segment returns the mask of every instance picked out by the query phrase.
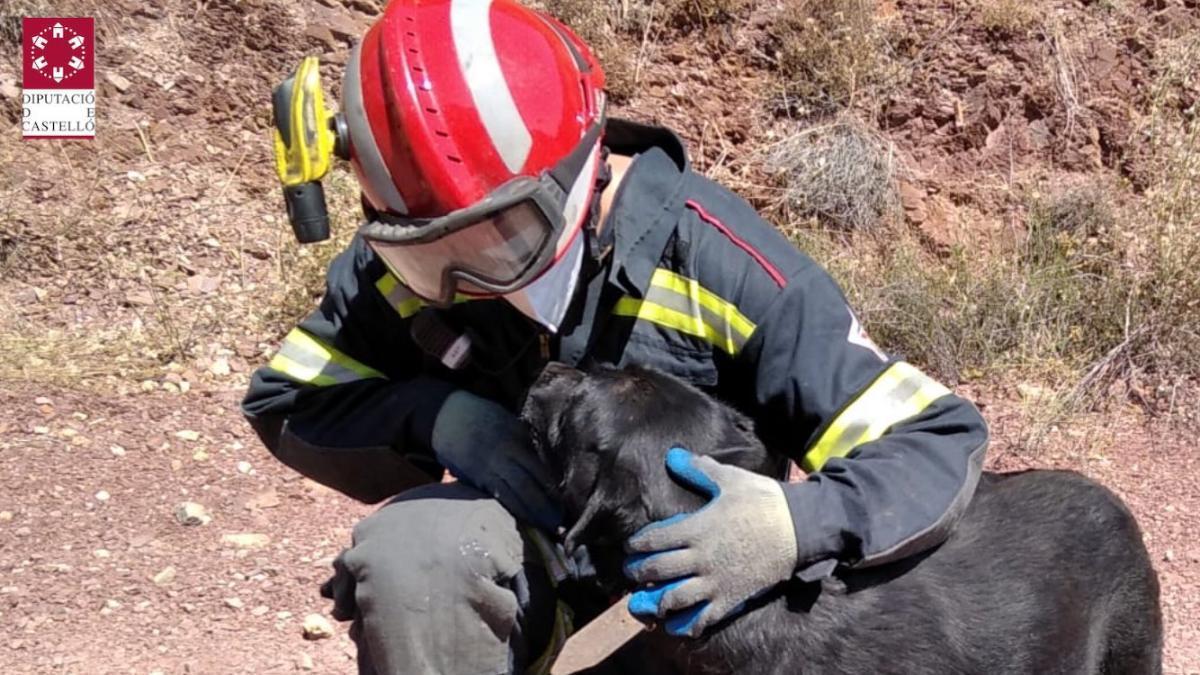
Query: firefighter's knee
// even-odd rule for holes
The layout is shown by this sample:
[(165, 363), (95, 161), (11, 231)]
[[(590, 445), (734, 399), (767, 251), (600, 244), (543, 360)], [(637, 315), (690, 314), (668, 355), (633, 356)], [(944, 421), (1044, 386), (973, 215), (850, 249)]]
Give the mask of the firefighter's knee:
[[(509, 643), (516, 627), (520, 606), (512, 581), (522, 570), (524, 546), (515, 521), (496, 501), (463, 485), (429, 485), (401, 495), (355, 526), (353, 546), (342, 554), (341, 564), (354, 581), (353, 599), (373, 661), (382, 672), (482, 672), (509, 659)], [(453, 656), (455, 664), (443, 661)]]

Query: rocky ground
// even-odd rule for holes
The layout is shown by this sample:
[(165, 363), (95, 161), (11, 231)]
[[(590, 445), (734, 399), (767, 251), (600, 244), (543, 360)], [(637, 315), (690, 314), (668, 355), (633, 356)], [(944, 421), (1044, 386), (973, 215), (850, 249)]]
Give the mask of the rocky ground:
[[(299, 250), (289, 242), (266, 136), (270, 89), (307, 53), (320, 54), (327, 85), (336, 92), (349, 45), (379, 10), (375, 0), (73, 0), (39, 6), (97, 18), (99, 131), (95, 142), (20, 143), (16, 47), (0, 42), (0, 627), (0, 673), (165, 673), (354, 672), (353, 650), (342, 626), (305, 620), (329, 609), (316, 590), (356, 521), (370, 510), (288, 472), (265, 452), (235, 409), (251, 370), (266, 359), (291, 322), (312, 305), (324, 249)], [(910, 165), (902, 193), (906, 221), (935, 249), (1012, 226), (1014, 187), (1138, 174), (1123, 111), (1147, 93), (1147, 36), (1198, 23), (1195, 2), (1047, 3), (1059, 21), (1012, 39), (982, 27), (975, 4), (933, 0), (879, 2), (879, 14), (910, 39), (897, 47), (911, 73), (872, 113)], [(1042, 404), (1037, 388), (997, 379), (967, 387), (995, 428), (990, 464), (999, 469), (1050, 466), (1080, 469), (1119, 492), (1137, 514), (1162, 582), (1169, 673), (1200, 673), (1200, 499), (1195, 386), (1168, 388), (1158, 408), (1128, 405), (1121, 399), (1051, 430), (1039, 444), (1030, 443), (1028, 422)], [(743, 20), (693, 33), (652, 23), (633, 43), (635, 91), (616, 112), (674, 125), (690, 144), (698, 168), (735, 186), (763, 206), (779, 201), (761, 167), (764, 151), (797, 129), (797, 120), (762, 101), (769, 82), (753, 64), (769, 51), (761, 32), (772, 20), (769, 2)], [(329, 187), (335, 217), (349, 218), (355, 193), (342, 174)], [(1078, 80), (1087, 111), (1062, 106), (1061, 83)]]

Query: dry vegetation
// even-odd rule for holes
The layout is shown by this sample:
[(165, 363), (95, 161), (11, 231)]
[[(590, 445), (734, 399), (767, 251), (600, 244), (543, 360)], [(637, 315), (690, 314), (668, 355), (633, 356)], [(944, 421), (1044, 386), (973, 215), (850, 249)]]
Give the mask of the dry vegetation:
[(1038, 26), (1042, 18), (1043, 7), (1041, 3), (1024, 0), (982, 0), (979, 4), (980, 24), (984, 29), (1003, 36), (1016, 35), (1029, 32)]
[(895, 147), (881, 136), (851, 119), (809, 128), (786, 139), (768, 150), (764, 159), (767, 169), (775, 174), (783, 185), (782, 196), (788, 213), (795, 218), (815, 217), (821, 222), (836, 227), (861, 230), (873, 228), (894, 220), (899, 214), (899, 200), (897, 184), (898, 162)]
[(854, 106), (861, 91), (880, 81), (887, 66), (888, 48), (884, 28), (876, 19), (876, 3), (871, 0), (787, 0), (768, 32), (771, 38), (785, 109), (804, 115), (832, 111)]
[[(909, 83), (929, 78), (935, 42), (974, 25), (998, 44), (1019, 40), (1041, 45), (1043, 63), (1034, 68), (1071, 125), (1091, 114), (1082, 72), (1082, 42), (1039, 4), (980, 0), (922, 38), (869, 0), (786, 0), (767, 4), (747, 0), (541, 0), (597, 50), (618, 103), (634, 100), (645, 85), (647, 69), (663, 59), (659, 43), (683, 43), (715, 64), (719, 60), (760, 75), (758, 94), (762, 118), (775, 120), (770, 139), (748, 138), (738, 161), (726, 160), (739, 149), (722, 136), (715, 158), (701, 146), (697, 161), (759, 204), (843, 282), (878, 339), (951, 380), (987, 374), (1031, 373), (1078, 385), (1077, 391), (1108, 391), (1112, 382), (1165, 381), (1200, 375), (1200, 358), (1191, 347), (1200, 336), (1200, 199), (1198, 192), (1197, 64), (1200, 41), (1194, 33), (1148, 43), (1154, 56), (1148, 94), (1138, 103), (1128, 145), (1131, 177), (1106, 173), (1065, 186), (1005, 176), (1000, 204), (979, 208), (1001, 213), (1007, 226), (988, 236), (985, 247), (970, 242), (932, 248), (924, 231), (905, 220), (898, 183), (925, 180), (882, 126), (883, 109)], [(20, 275), (79, 264), (82, 255), (106, 287), (135, 288), (134, 321), (98, 330), (61, 321), (48, 329), (21, 319), (18, 311), (0, 321), (0, 376), (71, 380), (117, 371), (125, 378), (149, 377), (212, 356), (215, 335), (252, 337), (262, 351), (318, 299), (324, 267), (341, 242), (306, 248), (295, 246), (277, 217), (272, 235), (251, 245), (205, 229), (192, 242), (162, 241), (180, 251), (139, 262), (128, 240), (105, 234), (92, 249), (80, 244), (71, 212), (41, 219), (11, 210), (14, 199), (0, 205), (0, 273)], [(193, 274), (188, 249), (216, 236), (217, 251), (239, 278), (236, 288), (195, 307), (195, 296), (178, 292)], [(273, 210), (274, 188), (238, 192), (240, 164), (246, 157), (228, 159), (218, 185), (204, 193), (219, 208), (224, 202), (259, 205), (241, 207), (248, 218)], [(135, 207), (111, 208), (112, 199), (83, 200), (93, 208), (90, 232), (119, 232), (152, 210), (157, 195), (130, 190)], [(336, 173), (328, 187), (335, 217), (352, 220), (356, 213), (355, 185), (346, 173)], [(15, 45), (19, 28), (8, 11), (39, 13), (40, 0), (6, 5), (0, 40)], [(961, 99), (924, 101), (925, 106), (947, 108), (950, 127), (965, 132)], [(247, 280), (247, 250), (270, 262)], [(155, 138), (139, 132), (152, 179)], [(103, 181), (101, 162), (83, 167)], [(0, 160), (12, 160), (18, 147), (4, 147)]]

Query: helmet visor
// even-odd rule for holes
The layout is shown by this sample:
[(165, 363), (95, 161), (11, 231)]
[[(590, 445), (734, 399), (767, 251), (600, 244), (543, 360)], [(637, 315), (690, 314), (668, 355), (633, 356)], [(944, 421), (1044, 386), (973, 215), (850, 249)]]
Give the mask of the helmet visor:
[(512, 205), (468, 225), (457, 228), (438, 238), (423, 242), (397, 242), (375, 239), (368, 240), (374, 251), (413, 293), (433, 303), (446, 305), (451, 302), (460, 281), (483, 292), (499, 294), (512, 291), (528, 281), (527, 277), (539, 270), (547, 258), (552, 255), (558, 227), (548, 219), (545, 211), (533, 200), (526, 200)]

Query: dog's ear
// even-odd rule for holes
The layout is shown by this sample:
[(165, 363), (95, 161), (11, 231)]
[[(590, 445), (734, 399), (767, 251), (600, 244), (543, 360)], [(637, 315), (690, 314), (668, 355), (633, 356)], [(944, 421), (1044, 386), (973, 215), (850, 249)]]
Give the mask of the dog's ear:
[(748, 417), (730, 407), (722, 406), (717, 437), (720, 440), (710, 455), (719, 462), (759, 473), (763, 473), (773, 469), (770, 456), (756, 434), (753, 421)]
[(522, 405), (521, 416), (533, 433), (533, 439), (540, 452), (549, 447), (558, 445), (559, 421), (564, 411), (568, 409), (573, 394), (584, 379), (584, 373), (562, 363), (553, 362), (548, 364), (526, 394), (525, 400)]

